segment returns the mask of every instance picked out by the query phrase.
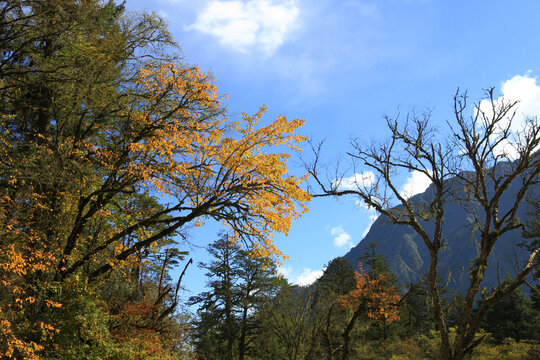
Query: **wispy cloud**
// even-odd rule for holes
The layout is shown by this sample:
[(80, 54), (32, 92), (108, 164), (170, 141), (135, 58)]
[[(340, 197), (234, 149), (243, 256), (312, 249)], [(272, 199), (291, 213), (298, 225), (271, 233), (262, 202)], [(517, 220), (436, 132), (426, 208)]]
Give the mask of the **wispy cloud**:
[(349, 233), (346, 232), (341, 225), (340, 226), (332, 228), (330, 232), (333, 237), (334, 245), (337, 247), (346, 247), (351, 248), (354, 246), (352, 242), (352, 239)]
[(323, 271), (321, 270), (312, 270), (308, 268), (304, 268), (303, 272), (298, 277), (296, 281), (297, 284), (301, 286), (306, 286), (311, 284), (314, 282), (323, 275)]
[(367, 171), (362, 173), (356, 173), (352, 176), (334, 180), (332, 184), (340, 190), (351, 190), (359, 188), (365, 188), (370, 186), (374, 184), (375, 178), (375, 174), (371, 171)]
[(432, 181), (423, 173), (418, 171), (412, 171), (407, 179), (405, 184), (400, 188), (400, 194), (406, 198), (410, 198), (415, 195), (424, 192), (428, 188)]
[(195, 23), (190, 27), (201, 32), (217, 37), (222, 45), (244, 53), (251, 49), (258, 49), (268, 54), (272, 53), (284, 43), (290, 35), (298, 26), (300, 12), (295, 0), (280, 1), (272, 0), (253, 0), (247, 1), (234, 0), (230, 1), (210, 1), (198, 16)]

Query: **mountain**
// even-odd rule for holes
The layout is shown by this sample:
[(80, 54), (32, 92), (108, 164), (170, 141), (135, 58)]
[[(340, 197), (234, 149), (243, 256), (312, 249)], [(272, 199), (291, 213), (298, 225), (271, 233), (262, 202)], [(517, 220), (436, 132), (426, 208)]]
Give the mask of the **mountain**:
[[(375, 252), (385, 256), (391, 268), (402, 285), (407, 285), (426, 278), (430, 262), (428, 250), (421, 238), (410, 226), (392, 224), (385, 216), (379, 216), (362, 241), (343, 257), (355, 265), (362, 255), (368, 252), (368, 245), (371, 241), (376, 244)], [(464, 293), (469, 286), (468, 269), (472, 261), (476, 257), (479, 240), (478, 234), (474, 230), (475, 218), (456, 202), (448, 201), (445, 206), (444, 229), (445, 247), (439, 252), (439, 272), (441, 280), (448, 281), (449, 289)], [(526, 250), (518, 245), (523, 239), (520, 230), (515, 230), (501, 236), (497, 242), (489, 259), (488, 267), (482, 286), (491, 289), (504, 280), (505, 274), (516, 274), (516, 261), (522, 264), (527, 255)], [(519, 185), (515, 180), (502, 198), (500, 204), (501, 213), (510, 207)], [(425, 192), (414, 196), (411, 201), (418, 204), (429, 202), (433, 195), (433, 189), (431, 185)], [(522, 220), (530, 217), (533, 207), (523, 202), (516, 216)], [(434, 225), (432, 221), (422, 223), (429, 234), (433, 232)], [(536, 185), (530, 192), (536, 194), (540, 193), (540, 185)], [(476, 204), (469, 204), (472, 208)], [(399, 206), (394, 209), (399, 210)]]

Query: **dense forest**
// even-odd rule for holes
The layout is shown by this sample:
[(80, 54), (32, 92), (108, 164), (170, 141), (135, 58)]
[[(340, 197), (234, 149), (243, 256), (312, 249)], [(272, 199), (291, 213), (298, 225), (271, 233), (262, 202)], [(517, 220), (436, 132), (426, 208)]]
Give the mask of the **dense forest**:
[(287, 232), (292, 220), (304, 211), (309, 195), (298, 186), (304, 180), (288, 174), (286, 163), (289, 153), (279, 153), (278, 149), (297, 150), (296, 143), (304, 139), (293, 133), (303, 122), (280, 117), (264, 126), (256, 126), (265, 109), (253, 115), (244, 114), (241, 119), (229, 119), (211, 76), (183, 62), (162, 20), (153, 14), (126, 14), (122, 3), (96, 1), (14, 1), (2, 2), (0, 22), (2, 59), (0, 65), (1, 123), (1, 172), (0, 334), (0, 348), (6, 358), (93, 358), (175, 358), (186, 351), (189, 324), (184, 314), (177, 312), (180, 279), (171, 279), (170, 268), (186, 263), (184, 250), (175, 244), (185, 236), (185, 226), (200, 226), (210, 217), (228, 226), (232, 238), (260, 256), (279, 258), (280, 252), (270, 243), (273, 232)]
[[(339, 187), (326, 188), (312, 162), (305, 169), (324, 191), (307, 191), (308, 176), (296, 177), (287, 169), (287, 161), (306, 138), (294, 133), (304, 122), (282, 116), (259, 123), (266, 110), (231, 118), (210, 74), (203, 73), (197, 66), (185, 63), (163, 20), (155, 14), (127, 12), (123, 3), (95, 0), (2, 0), (0, 20), (0, 359), (400, 359), (443, 358), (455, 350), (455, 357), (537, 359), (540, 352), (539, 221), (534, 213), (524, 227), (507, 217), (486, 233), (486, 242), (496, 242), (496, 231), (521, 230), (532, 255), (530, 263), (516, 277), (507, 277), (493, 292), (480, 292), (477, 286), (466, 295), (452, 292), (436, 274), (408, 287), (399, 287), (385, 259), (374, 246), (355, 265), (339, 257), (329, 262), (322, 277), (309, 287), (298, 287), (276, 274), (283, 255), (272, 243), (274, 233), (287, 234), (293, 220), (302, 215), (311, 196), (341, 196)], [(220, 222), (224, 229), (207, 248), (212, 260), (198, 265), (207, 271), (208, 291), (185, 299), (182, 292), (182, 279), (192, 262), (184, 243), (190, 226), (202, 226), (210, 219)], [(538, 158), (534, 153), (540, 140), (538, 127), (533, 127), (517, 167), (508, 177), (528, 179), (518, 202), (526, 201), (527, 186), (538, 183)], [(485, 256), (471, 271), (472, 282), (481, 283), (490, 250), (488, 245)], [(397, 223), (405, 221), (368, 196), (353, 191)], [(427, 171), (437, 184), (439, 174)], [(509, 186), (503, 179), (501, 193)], [(405, 135), (395, 139), (413, 141)], [(416, 151), (424, 144), (418, 138)]]
[[(377, 253), (375, 243), (370, 245), (371, 252), (364, 255), (356, 268), (344, 258), (336, 258), (328, 263), (323, 275), (312, 285), (305, 287), (292, 286), (272, 273), (262, 258), (251, 258), (223, 235), (208, 247), (214, 259), (210, 264), (203, 264), (208, 273), (210, 291), (190, 299), (191, 303), (199, 305), (197, 319), (193, 324), (193, 349), (199, 359), (441, 359), (439, 332), (432, 311), (427, 281), (412, 284), (402, 291), (395, 286), (396, 280), (383, 256)], [(537, 359), (540, 346), (540, 322), (538, 285), (535, 290), (525, 293), (520, 287), (489, 310), (475, 338), (483, 340), (468, 357), (474, 359)], [(455, 293), (440, 279), (439, 284), (443, 299), (443, 306), (451, 338), (456, 336), (456, 329), (464, 299), (463, 295)]]

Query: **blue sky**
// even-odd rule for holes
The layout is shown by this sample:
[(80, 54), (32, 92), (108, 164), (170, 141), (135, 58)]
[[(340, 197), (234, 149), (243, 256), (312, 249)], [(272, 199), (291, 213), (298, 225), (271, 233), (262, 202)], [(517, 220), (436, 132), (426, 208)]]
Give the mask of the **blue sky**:
[[(540, 114), (540, 84), (536, 79), (540, 72), (540, 2), (536, 0), (511, 2), (505, 1), (382, 0), (376, 1), (342, 0), (157, 0), (151, 1), (127, 0), (127, 9), (154, 11), (168, 21), (170, 30), (182, 49), (186, 61), (214, 74), (220, 93), (229, 94), (228, 109), (233, 118), (243, 111), (253, 113), (263, 104), (269, 105), (266, 120), (271, 121), (279, 114), (307, 120), (301, 133), (319, 141), (325, 139), (325, 160), (332, 165), (348, 151), (348, 141), (352, 136), (366, 143), (386, 136), (383, 116), (429, 108), (433, 110), (433, 120), (442, 125), (451, 118), (452, 97), (458, 88), (467, 90), (472, 99), (478, 100), (484, 88), (497, 87), (497, 94), (521, 100), (521, 111), (534, 115)], [(313, 281), (331, 259), (344, 254), (361, 240), (373, 220), (374, 213), (356, 204), (354, 199), (315, 199), (309, 205), (310, 211), (294, 223), (288, 237), (276, 236), (276, 245), (291, 259), (284, 263), (281, 271), (293, 282), (304, 284)], [(203, 247), (216, 238), (217, 226), (211, 224), (191, 232), (191, 244)], [(185, 275), (184, 285), (194, 293), (201, 291), (206, 280), (202, 270), (191, 267)], [(401, 179), (403, 190), (412, 194), (428, 186), (423, 179), (411, 174)], [(194, 261), (208, 261), (204, 249), (192, 247)], [(291, 164), (294, 172), (301, 174), (301, 169)]]

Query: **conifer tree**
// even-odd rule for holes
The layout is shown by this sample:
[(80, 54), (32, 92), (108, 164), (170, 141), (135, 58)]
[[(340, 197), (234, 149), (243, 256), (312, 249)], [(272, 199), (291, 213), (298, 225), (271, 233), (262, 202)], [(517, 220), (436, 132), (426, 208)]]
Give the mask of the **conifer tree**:
[[(216, 241), (207, 247), (212, 259), (209, 263), (200, 263), (201, 267), (207, 270), (206, 276), (209, 280), (207, 286), (209, 290), (191, 298), (189, 303), (199, 305), (198, 313), (199, 319), (194, 322), (195, 342), (198, 354), (205, 358), (245, 359), (251, 349), (250, 345), (258, 334), (261, 325), (256, 315), (260, 312), (263, 304), (273, 297), (280, 282), (275, 275), (276, 270), (271, 258), (263, 257), (243, 249), (226, 233), (221, 233)], [(222, 339), (223, 346), (216, 345), (208, 342), (209, 333), (213, 338)]]
[[(211, 76), (182, 61), (162, 19), (154, 15), (125, 13), (123, 4), (97, 0), (7, 0), (0, 10), (0, 347), (5, 356), (35, 358), (50, 356), (82, 358), (86, 356), (134, 358), (134, 352), (165, 358), (172, 357), (171, 349), (178, 349), (173, 331), (163, 330), (176, 321), (179, 281), (166, 276), (174, 261), (180, 261), (183, 248), (174, 253), (189, 224), (202, 225), (209, 217), (225, 223), (235, 237), (253, 245), (259, 254), (278, 258), (282, 255), (271, 242), (273, 232), (287, 232), (293, 219), (301, 215), (309, 196), (299, 186), (303, 179), (288, 174), (286, 163), (289, 153), (276, 151), (281, 144), (293, 152), (304, 138), (293, 134), (303, 121), (280, 117), (264, 126), (257, 125), (265, 110), (236, 119), (227, 119), (224, 105)], [(126, 324), (129, 313), (136, 314), (134, 323)], [(122, 290), (118, 297), (110, 296), (114, 290)]]

